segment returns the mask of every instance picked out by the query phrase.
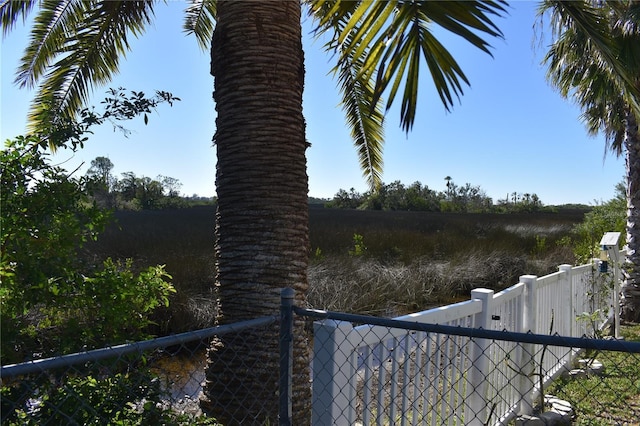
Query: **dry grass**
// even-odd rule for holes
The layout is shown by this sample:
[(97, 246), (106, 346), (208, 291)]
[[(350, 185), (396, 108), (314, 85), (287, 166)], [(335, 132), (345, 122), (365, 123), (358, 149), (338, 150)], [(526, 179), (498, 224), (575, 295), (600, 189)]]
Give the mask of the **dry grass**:
[(568, 262), (560, 258), (565, 251), (560, 250), (543, 258), (532, 256), (516, 255), (506, 252), (495, 251), (488, 253), (476, 250), (448, 261), (436, 260), (423, 256), (407, 264), (402, 262), (387, 263), (371, 257), (330, 256), (313, 263), (309, 269), (310, 290), (307, 303), (313, 308), (383, 316), (394, 316), (426, 309), (469, 297), (471, 289), (478, 288), (503, 289), (517, 283), (519, 276), (526, 274), (544, 275), (557, 269), (558, 264)]
[[(421, 212), (394, 212), (339, 210), (310, 208), (310, 232), (312, 261), (309, 270), (309, 302), (312, 307), (388, 316), (419, 310), (468, 297), (471, 288), (482, 287), (498, 289), (510, 286), (523, 274), (544, 275), (555, 270), (559, 263), (572, 263), (571, 249), (558, 247), (555, 242), (568, 233), (572, 225), (582, 219), (581, 212), (500, 215), (490, 214), (445, 214)], [(168, 310), (161, 311), (155, 319), (158, 325), (155, 334), (174, 333), (211, 325), (216, 312), (215, 295), (214, 223), (215, 213), (214, 207), (197, 207), (179, 210), (116, 212), (117, 223), (108, 229), (98, 242), (87, 247), (87, 258), (99, 261), (109, 256), (116, 258), (131, 257), (140, 269), (156, 264), (164, 264), (177, 291)], [(362, 235), (366, 251), (364, 256), (350, 257), (354, 234)]]

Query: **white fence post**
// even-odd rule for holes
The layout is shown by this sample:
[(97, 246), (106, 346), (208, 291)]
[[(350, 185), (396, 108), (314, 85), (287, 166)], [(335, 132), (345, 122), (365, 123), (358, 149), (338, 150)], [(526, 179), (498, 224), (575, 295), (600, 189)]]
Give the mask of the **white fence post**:
[[(535, 345), (530, 343), (522, 343), (521, 347), (519, 391), (520, 391), (520, 415), (530, 415), (533, 411), (533, 401), (532, 399), (534, 384), (532, 373), (534, 373), (535, 365), (535, 354), (534, 356)], [(537, 276), (533, 275), (524, 275), (520, 277), (520, 282), (525, 284), (522, 329), (520, 331), (525, 333), (529, 332), (533, 333), (537, 333), (537, 323), (536, 319), (537, 313), (536, 286)]]
[(355, 396), (349, 383), (351, 376), (351, 371), (350, 357), (354, 349), (346, 336), (353, 327), (349, 322), (330, 320), (314, 322), (313, 388), (312, 407), (312, 424), (320, 426), (325, 425), (352, 425), (354, 421), (352, 402)]
[(563, 264), (558, 267), (559, 271), (564, 273), (563, 278), (563, 284), (561, 284), (561, 299), (566, 302), (566, 307), (564, 315), (564, 324), (562, 324), (563, 335), (574, 336), (574, 330), (575, 316), (573, 303), (574, 301), (573, 291), (572, 268), (571, 264)]
[[(491, 342), (487, 339), (475, 339), (470, 355), (471, 367), (470, 367), (465, 400), (465, 425), (486, 425), (487, 410), (490, 406), (486, 400), (488, 383), (489, 363), (489, 355), (488, 353)], [(475, 327), (487, 330), (491, 329), (492, 307), (494, 292), (493, 290), (481, 288), (472, 290), (471, 295), (471, 299), (478, 299), (482, 301), (482, 311), (476, 315)]]

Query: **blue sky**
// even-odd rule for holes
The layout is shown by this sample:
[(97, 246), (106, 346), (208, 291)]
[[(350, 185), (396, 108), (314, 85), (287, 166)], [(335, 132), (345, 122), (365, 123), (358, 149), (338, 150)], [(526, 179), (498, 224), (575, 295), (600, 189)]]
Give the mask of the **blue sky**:
[[(446, 113), (426, 73), (421, 76), (418, 115), (413, 130), (407, 135), (399, 127), (399, 110), (394, 107), (387, 113), (383, 179), (386, 183), (398, 180), (408, 185), (417, 180), (435, 190), (445, 190), (445, 176), (451, 176), (456, 183), (479, 185), (495, 201), (513, 192), (536, 193), (545, 204), (583, 203), (588, 204), (611, 199), (616, 184), (624, 177), (624, 160), (610, 153), (605, 156), (603, 136), (590, 137), (580, 121), (578, 108), (560, 97), (545, 80), (545, 69), (540, 63), (551, 35), (544, 30), (542, 40), (534, 29), (536, 2), (511, 2), (510, 15), (496, 21), (505, 35), (505, 40), (491, 39), (493, 58), (442, 31), (442, 40), (459, 62), (472, 84), (451, 111)], [(156, 5), (156, 21), (143, 36), (132, 41), (132, 50), (121, 63), (120, 72), (107, 87), (95, 89), (94, 105), (98, 105), (108, 87), (120, 87), (150, 93), (157, 89), (169, 91), (183, 100), (172, 107), (161, 106), (145, 127), (140, 119), (126, 125), (134, 132), (127, 138), (106, 125), (96, 130), (81, 152), (62, 150), (53, 157), (66, 168), (83, 173), (96, 156), (108, 156), (115, 165), (114, 174), (132, 171), (139, 176), (171, 176), (182, 181), (182, 194), (215, 195), (215, 149), (210, 142), (215, 129), (215, 111), (212, 97), (213, 79), (209, 74), (209, 55), (198, 48), (195, 38), (182, 33), (183, 1)], [(307, 123), (307, 138), (313, 146), (307, 151), (310, 196), (330, 198), (340, 189), (367, 190), (339, 103), (340, 99), (335, 80), (329, 74), (332, 66), (331, 57), (322, 50), (322, 42), (311, 37), (312, 22), (305, 17), (303, 23), (306, 72), (304, 111)], [(3, 140), (24, 133), (26, 115), (33, 92), (19, 89), (13, 84), (14, 73), (27, 39), (27, 29), (20, 25), (1, 42), (1, 110), (0, 135)]]

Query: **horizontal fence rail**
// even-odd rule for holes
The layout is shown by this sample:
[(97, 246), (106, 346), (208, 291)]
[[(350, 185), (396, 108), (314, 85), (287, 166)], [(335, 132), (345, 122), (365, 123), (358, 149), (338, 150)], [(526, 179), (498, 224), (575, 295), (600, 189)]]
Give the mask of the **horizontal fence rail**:
[(262, 327), (276, 322), (280, 319), (275, 316), (268, 316), (233, 324), (217, 326), (143, 341), (130, 343), (49, 358), (29, 361), (23, 363), (0, 366), (0, 379), (10, 379), (16, 376), (37, 373), (56, 368), (66, 367), (118, 357), (134, 353), (140, 353), (172, 346), (185, 344), (213, 337), (213, 336), (237, 332), (251, 328)]
[(592, 264), (575, 267), (561, 264), (558, 272), (542, 277), (524, 275), (516, 285), (497, 293), (487, 289), (472, 290), (471, 300), (391, 319), (387, 319), (293, 308), (296, 314), (323, 320), (315, 322), (314, 333), (313, 383), (313, 424), (393, 424), (399, 419), (402, 424), (461, 424), (485, 424), (491, 418), (498, 419), (496, 424), (503, 424), (520, 414), (530, 414), (534, 408), (534, 402), (545, 386), (569, 368), (583, 349), (637, 351), (640, 346), (624, 342), (586, 339), (598, 337), (604, 327), (613, 322), (617, 270), (612, 274), (600, 274)]
[[(542, 277), (523, 275), (518, 284), (498, 292), (487, 289), (473, 289), (470, 300), (391, 319), (294, 307), (292, 289), (283, 290), (281, 314), (144, 341), (1, 367), (2, 401), (2, 424), (107, 424), (117, 419), (112, 414), (125, 407), (138, 421), (173, 424), (199, 424), (204, 415), (197, 405), (204, 380), (205, 352), (219, 335), (233, 335), (244, 342), (244, 333), (266, 335), (266, 329), (280, 323), (280, 368), (277, 386), (279, 405), (277, 412), (280, 425), (292, 425), (292, 403), (297, 396), (291, 392), (293, 323), (302, 320), (314, 321), (311, 373), (312, 407), (309, 420), (312, 425), (503, 425), (546, 404), (543, 394), (575, 369), (579, 356), (589, 360), (595, 354), (613, 364), (609, 375), (631, 376), (627, 386), (634, 388), (640, 402), (640, 381), (621, 364), (640, 365), (640, 342), (601, 338), (603, 328), (616, 322), (617, 272), (601, 275), (592, 264), (580, 266), (561, 265), (558, 272)], [(616, 413), (624, 412), (628, 419), (640, 418), (640, 405), (621, 400), (602, 407), (597, 393), (592, 394), (594, 412), (606, 423), (624, 423)], [(177, 369), (163, 371), (160, 364), (176, 349), (182, 354)], [(109, 398), (90, 396), (86, 391), (100, 388)], [(189, 392), (178, 386), (184, 375), (191, 382)], [(251, 389), (246, 390), (248, 404), (264, 404), (251, 396)], [(239, 412), (234, 424), (244, 424), (248, 419)], [(603, 378), (595, 386), (609, 386)]]
[[(494, 419), (490, 424), (504, 424), (515, 417), (518, 407), (506, 394), (505, 384), (521, 379), (534, 388), (535, 383), (530, 374), (541, 368), (533, 362), (530, 371), (516, 367), (515, 363), (501, 372), (500, 365), (507, 365), (528, 347), (530, 358), (548, 357), (557, 362), (562, 362), (566, 354), (577, 353), (581, 350), (640, 354), (640, 342), (636, 342), (492, 330), (400, 320), (332, 312), (294, 308), (296, 315), (317, 319), (315, 338), (313, 421), (313, 425), (367, 424), (487, 424), (487, 420)], [(366, 324), (373, 326), (378, 339), (393, 343), (377, 350), (363, 351), (357, 349), (367, 345), (371, 338), (359, 345), (347, 344), (349, 327), (356, 329), (352, 324)], [(339, 351), (338, 357), (329, 357), (322, 349)], [(508, 410), (498, 416), (500, 405), (508, 406)], [(322, 333), (319, 329), (328, 327), (333, 333)], [(505, 374), (505, 381), (494, 380), (501, 374)], [(554, 357), (549, 348), (560, 354), (559, 358)], [(331, 381), (322, 380), (323, 376), (334, 377)], [(571, 368), (564, 368), (562, 372), (569, 372)]]
[[(237, 339), (246, 348), (246, 333), (257, 333), (267, 335), (267, 331), (279, 323), (279, 316), (267, 316), (241, 322), (213, 327), (159, 338), (55, 357), (2, 366), (0, 370), (1, 398), (1, 425), (57, 425), (110, 424), (168, 424), (173, 425), (220, 424), (207, 419), (200, 406), (208, 351), (213, 341), (222, 337), (228, 340)], [(235, 424), (245, 424), (250, 419), (245, 411), (233, 414)], [(274, 410), (263, 401), (256, 400), (253, 404), (264, 408), (265, 413)], [(243, 368), (259, 369), (262, 363), (254, 365), (243, 359)]]

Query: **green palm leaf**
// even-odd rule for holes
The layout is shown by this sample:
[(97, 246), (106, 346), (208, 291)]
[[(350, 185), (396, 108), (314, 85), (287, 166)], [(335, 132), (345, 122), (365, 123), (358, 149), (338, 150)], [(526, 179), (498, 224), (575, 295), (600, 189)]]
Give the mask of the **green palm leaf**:
[(634, 111), (635, 116), (640, 117), (636, 92), (640, 87), (640, 34), (637, 17), (637, 7), (625, 8), (622, 2), (603, 3), (596, 7), (587, 2), (566, 2), (544, 1), (540, 9), (540, 15), (550, 10), (555, 40), (544, 59), (548, 67), (547, 76), (563, 97), (573, 99), (582, 110), (581, 117), (591, 135), (602, 131), (606, 138), (605, 150), (612, 149), (618, 156), (622, 153), (624, 145), (625, 121), (628, 111)]
[(40, 11), (36, 17), (30, 36), (30, 41), (23, 55), (16, 74), (15, 82), (22, 87), (34, 87), (50, 66), (56, 55), (63, 50), (68, 34), (74, 31), (82, 19), (85, 8), (83, 2), (74, 0), (54, 1), (43, 1), (40, 7)]
[(390, 108), (401, 85), (405, 82), (401, 112), (401, 124), (405, 131), (410, 130), (415, 120), (418, 92), (417, 78), (421, 61), (425, 60), (443, 105), (448, 109), (452, 107), (454, 100), (462, 95), (462, 85), (470, 83), (453, 57), (432, 34), (431, 25), (438, 25), (463, 38), (479, 49), (489, 53), (489, 45), (477, 32), (499, 38), (503, 35), (490, 19), (490, 15), (499, 16), (505, 12), (502, 1), (475, 1), (417, 2), (409, 1), (387, 2), (382, 1), (360, 2), (357, 7), (341, 7), (338, 0), (331, 10), (337, 15), (320, 22), (328, 24), (340, 19), (346, 22), (337, 41), (340, 45), (344, 44), (341, 55), (350, 55), (357, 61), (362, 61), (361, 72), (365, 79), (371, 79), (377, 72), (373, 105), (389, 87), (390, 93), (386, 110)]
[(3, 36), (6, 36), (13, 28), (21, 16), (24, 23), (29, 13), (38, 2), (37, 0), (26, 0), (22, 1), (8, 0), (3, 0), (0, 4), (0, 23), (3, 29)]
[(311, 13), (319, 22), (316, 32), (318, 36), (332, 30), (332, 38), (324, 47), (329, 52), (336, 52), (338, 61), (332, 72), (337, 76), (342, 100), (341, 104), (346, 116), (346, 121), (356, 148), (361, 168), (364, 176), (372, 190), (377, 190), (382, 183), (384, 132), (384, 116), (380, 103), (372, 104), (374, 87), (373, 81), (365, 76), (361, 71), (362, 61), (354, 60), (353, 56), (341, 54), (341, 47), (352, 44), (353, 40), (348, 40), (347, 45), (339, 40), (340, 34), (345, 34), (344, 30), (347, 20), (338, 18), (349, 14), (348, 10), (355, 10), (358, 2), (330, 2), (319, 1), (311, 3)]
[(364, 176), (372, 190), (377, 190), (382, 183), (384, 132), (384, 116), (379, 102), (374, 104), (374, 86), (371, 81), (359, 77), (359, 71), (362, 64), (357, 62), (353, 62), (351, 57), (342, 55), (334, 71), (338, 76), (342, 97), (342, 105), (354, 144), (357, 150), (361, 168)]
[(192, 0), (190, 5), (185, 11), (185, 18), (184, 29), (186, 33), (195, 35), (201, 49), (205, 50), (209, 48), (211, 41), (215, 24), (216, 8), (217, 1), (213, 0)]
[(153, 16), (153, 3), (146, 1), (91, 1), (47, 1), (42, 3), (42, 9), (35, 22), (30, 42), (18, 72), (16, 82), (23, 86), (31, 86), (39, 81), (39, 88), (29, 113), (30, 131), (37, 132), (47, 128), (55, 117), (73, 117), (85, 103), (94, 85), (107, 83), (118, 70), (119, 60), (130, 48), (128, 41), (130, 35), (139, 36)]
[[(640, 86), (639, 82), (640, 64), (640, 55), (639, 6), (624, 2), (604, 2), (593, 5), (587, 1), (576, 2), (572, 1), (545, 0), (540, 4), (539, 15), (550, 11), (552, 28), (556, 41), (544, 60), (550, 64), (550, 73), (561, 73), (565, 66), (572, 79), (557, 80), (564, 86), (558, 86), (563, 96), (567, 95), (572, 86), (578, 86), (584, 67), (574, 68), (588, 59), (592, 66), (597, 66), (601, 73), (605, 73), (636, 114), (640, 117)], [(578, 62), (571, 69), (567, 59)]]
[(316, 0), (310, 2), (311, 13), (318, 21), (317, 33), (322, 34), (333, 31), (331, 41), (324, 47), (339, 55), (338, 64), (334, 71), (338, 77), (343, 97), (343, 105), (364, 173), (372, 188), (378, 186), (381, 178), (383, 132), (382, 128), (384, 115), (380, 107), (382, 95), (388, 88), (389, 96), (386, 106), (387, 111), (403, 87), (400, 121), (403, 129), (408, 132), (413, 126), (417, 112), (418, 85), (421, 62), (425, 60), (443, 105), (449, 110), (455, 99), (462, 95), (462, 84), (470, 83), (451, 54), (436, 38), (431, 31), (431, 25), (436, 24), (462, 37), (478, 48), (489, 53), (489, 45), (476, 32), (498, 37), (503, 35), (490, 19), (490, 15), (499, 16), (504, 12), (503, 1), (448, 1), (444, 2), (376, 1), (359, 2), (336, 0)]

